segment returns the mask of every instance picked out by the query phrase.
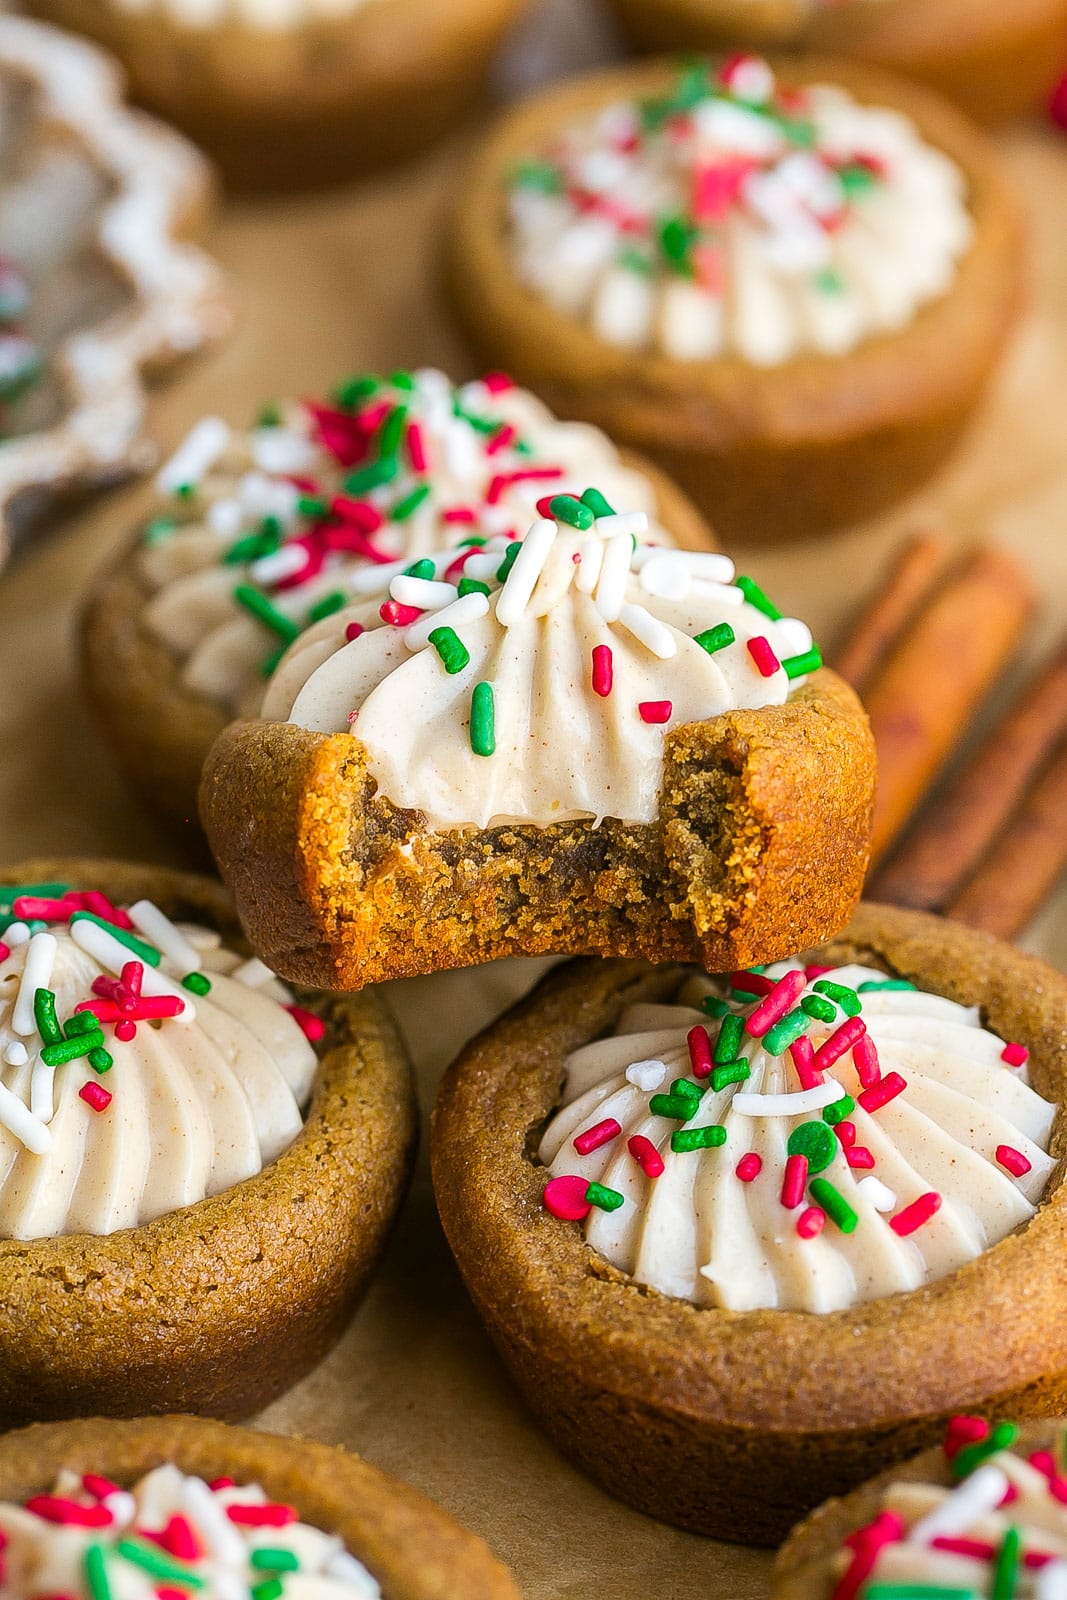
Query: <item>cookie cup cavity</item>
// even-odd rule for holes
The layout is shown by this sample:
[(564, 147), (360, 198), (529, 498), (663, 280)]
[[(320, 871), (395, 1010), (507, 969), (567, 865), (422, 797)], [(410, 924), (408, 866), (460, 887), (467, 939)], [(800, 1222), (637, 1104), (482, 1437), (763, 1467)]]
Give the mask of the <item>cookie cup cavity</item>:
[(201, 792), (201, 818), (250, 940), (264, 960), (295, 981), (341, 989), (513, 955), (558, 954), (643, 955), (652, 959), (698, 959), (714, 970), (774, 959), (827, 936), (847, 920), (859, 896), (867, 860), (875, 757), (866, 718), (853, 692), (833, 674), (822, 670), (783, 705), (730, 713), (668, 732), (658, 819), (647, 825), (605, 820), (434, 833), (416, 811), (400, 811), (375, 791), (362, 743), (351, 734), (323, 735), (278, 722), (235, 722), (221, 735), (207, 762)]
[(592, 75), (532, 97), (499, 122), (464, 176), (448, 241), (447, 280), (452, 306), (478, 357), (504, 365), (562, 414), (584, 418), (653, 457), (709, 512), (725, 541), (780, 541), (861, 519), (900, 498), (935, 469), (957, 443), (989, 378), (1015, 317), (1020, 297), (1020, 225), (1016, 204), (982, 136), (949, 106), (919, 87), (849, 62), (802, 58), (774, 63), (783, 87), (825, 82), (841, 85), (861, 103), (891, 107), (910, 116), (928, 142), (951, 157), (965, 174), (977, 232), (948, 293), (924, 306), (899, 332), (871, 337), (843, 356), (801, 355), (773, 368), (758, 368), (735, 356), (689, 362), (609, 346), (580, 320), (563, 315), (519, 283), (511, 264), (506, 215), (506, 178), (520, 160), (543, 148), (560, 126), (619, 100), (661, 95), (674, 79), (675, 63), (660, 61)]
[(162, 1416), (117, 1422), (98, 1418), (29, 1427), (0, 1440), (0, 1501), (20, 1503), (32, 1495), (50, 1491), (61, 1469), (104, 1475), (125, 1488), (159, 1465), (169, 1464), (209, 1482), (222, 1476), (259, 1484), (271, 1500), (296, 1507), (302, 1521), (342, 1538), (349, 1552), (366, 1565), (391, 1600), (519, 1600), (509, 1574), (480, 1540), (419, 1492), (340, 1448), (237, 1428), (191, 1416)]
[[(590, 1251), (576, 1226), (555, 1220), (541, 1205), (546, 1173), (531, 1159), (546, 1119), (559, 1101), (563, 1061), (569, 1052), (610, 1030), (627, 1004), (667, 998), (677, 986), (678, 968), (587, 961), (565, 967), (470, 1045), (446, 1074), (433, 1117), (434, 1188), (445, 1230), (475, 1304), (532, 1411), (561, 1450), (611, 1493), (652, 1516), (693, 1531), (750, 1543), (775, 1543), (810, 1506), (861, 1481), (875, 1467), (935, 1441), (949, 1414), (986, 1408), (1016, 1416), (1050, 1415), (1067, 1407), (1067, 1327), (1061, 1265), (1067, 1237), (1067, 1198), (1059, 1168), (1033, 1221), (961, 1270), (916, 1291), (825, 1314), (700, 1308), (639, 1285)], [(959, 1002), (981, 1004), (990, 1028), (1031, 1046), (1031, 1082), (1047, 1098), (1061, 1102), (1067, 1090), (1067, 979), (1006, 945), (932, 917), (865, 904), (850, 928), (813, 957), (820, 965), (868, 961)], [(1063, 1112), (1053, 1132), (1052, 1154), (1063, 1155)]]
[[(224, 1192), (138, 1228), (101, 1236), (74, 1235), (28, 1241), (0, 1239), (0, 1425), (99, 1413), (122, 1415), (185, 1409), (230, 1418), (251, 1414), (291, 1386), (320, 1360), (341, 1333), (365, 1287), (407, 1186), (417, 1127), (411, 1071), (392, 1021), (374, 992), (351, 999), (301, 993), (299, 1003), (321, 1015), (327, 1028), (313, 1094), (302, 1131), (286, 1151), (256, 1176)], [(239, 939), (234, 913), (221, 887), (207, 879), (160, 869), (81, 860), (35, 860), (0, 873), (0, 882), (57, 881), (104, 890), (117, 903), (148, 896), (171, 917), (193, 919)]]

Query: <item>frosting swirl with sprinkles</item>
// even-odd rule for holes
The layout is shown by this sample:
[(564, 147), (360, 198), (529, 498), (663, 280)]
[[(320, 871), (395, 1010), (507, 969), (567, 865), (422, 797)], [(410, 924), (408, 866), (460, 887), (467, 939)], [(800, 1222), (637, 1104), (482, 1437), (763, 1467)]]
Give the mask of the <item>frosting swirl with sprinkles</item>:
[(974, 232), (961, 171), (943, 154), (926, 143), (910, 121), (895, 111), (862, 104), (830, 84), (783, 89), (766, 62), (755, 56), (735, 56), (714, 71), (706, 62), (685, 66), (667, 95), (641, 103), (618, 102), (574, 122), (512, 172), (509, 182), (510, 247), (516, 275), (529, 290), (563, 314), (586, 322), (602, 341), (634, 351), (655, 351), (680, 362), (734, 356), (757, 366), (774, 367), (807, 352), (840, 356), (875, 335), (901, 329), (928, 303), (949, 291)]
[(1027, 1050), (982, 1028), (978, 1012), (861, 966), (831, 970), (790, 964), (733, 974), (729, 991), (711, 979), (689, 978), (672, 1004), (631, 1006), (612, 1035), (580, 1049), (567, 1060), (562, 1106), (547, 1126), (538, 1155), (549, 1171), (544, 1204), (556, 1216), (584, 1222), (587, 1243), (611, 1263), (665, 1294), (735, 1310), (770, 1308), (827, 1312), (913, 1289), (953, 1272), (1031, 1219), (1055, 1167), (1048, 1146), (1056, 1108), (1026, 1084)]

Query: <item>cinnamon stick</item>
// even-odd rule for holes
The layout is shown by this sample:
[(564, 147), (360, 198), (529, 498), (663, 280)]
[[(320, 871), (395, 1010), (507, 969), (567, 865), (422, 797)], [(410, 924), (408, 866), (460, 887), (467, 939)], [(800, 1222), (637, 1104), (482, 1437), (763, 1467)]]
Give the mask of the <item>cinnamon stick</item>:
[(952, 571), (892, 649), (865, 696), (878, 753), (879, 779), (873, 827), (872, 860), (880, 858), (902, 829), (1012, 653), (1034, 605), (1029, 580), (1019, 565), (1003, 551), (982, 548), (965, 557)]
[(1067, 741), (1061, 744), (1007, 829), (994, 843), (984, 863), (956, 899), (947, 908), (948, 916), (1007, 940), (1017, 935), (1028, 923), (1055, 886), (1067, 865)]
[(946, 542), (934, 533), (920, 533), (902, 546), (875, 599), (856, 620), (850, 633), (837, 652), (832, 664), (835, 670), (862, 695), (896, 640), (933, 590), (936, 579), (947, 563), (948, 552)]
[[(920, 819), (869, 889), (873, 898), (916, 909), (942, 911), (981, 864), (992, 843), (1018, 809), (1028, 788), (1062, 738), (1067, 738), (1067, 641), (997, 724), (945, 794)], [(1062, 826), (1067, 837), (1067, 815)]]

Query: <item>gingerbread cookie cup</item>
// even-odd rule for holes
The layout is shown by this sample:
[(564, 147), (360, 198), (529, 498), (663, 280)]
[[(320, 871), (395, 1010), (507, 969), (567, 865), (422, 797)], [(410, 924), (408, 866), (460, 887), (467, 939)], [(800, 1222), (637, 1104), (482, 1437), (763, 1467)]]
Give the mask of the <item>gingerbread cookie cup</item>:
[(686, 361), (606, 342), (580, 317), (565, 314), (521, 282), (512, 259), (507, 187), (524, 162), (537, 161), (565, 129), (618, 103), (670, 96), (676, 73), (673, 63), (653, 62), (590, 76), (538, 95), (511, 112), (492, 133), (463, 179), (448, 245), (447, 278), (452, 304), (470, 343), (483, 356), (503, 364), (567, 414), (584, 417), (655, 458), (702, 506), (714, 505), (715, 525), (727, 540), (783, 540), (869, 517), (933, 472), (959, 440), (1001, 353), (1020, 301), (1020, 225), (1016, 204), (983, 138), (951, 108), (921, 88), (853, 63), (804, 59), (777, 63), (778, 82), (785, 93), (826, 82), (845, 90), (862, 106), (887, 107), (909, 118), (924, 142), (954, 163), (963, 176), (974, 235), (946, 291), (922, 304), (903, 326), (864, 338), (841, 354), (798, 353), (776, 365), (756, 365), (734, 353)]
[[(300, 993), (298, 1020), (318, 1059), (306, 1114), (277, 1156), (252, 1176), (195, 1203), (181, 1205), (139, 1225), (89, 1233), (61, 1227), (54, 1236), (0, 1238), (0, 1420), (4, 1425), (96, 1412), (120, 1414), (186, 1409), (227, 1417), (244, 1416), (274, 1399), (320, 1360), (340, 1334), (367, 1283), (406, 1188), (417, 1136), (411, 1072), (391, 1020), (373, 993), (350, 999)], [(144, 1058), (133, 1063), (149, 1087), (144, 1112), (167, 1114), (168, 1049), (174, 1048), (175, 1081), (208, 1069), (207, 1041), (229, 1037), (210, 1019), (189, 1026), (209, 1028), (199, 1061), (197, 1037), (180, 1019), (138, 1025), (146, 1031), (144, 1044), (111, 1043), (130, 1036), (129, 1024), (102, 1022), (109, 1051), (56, 1069), (88, 1078), (81, 1097), (92, 1110), (81, 1138), (99, 1162), (97, 1187), (107, 1192), (107, 1161), (128, 1163), (140, 1154), (137, 1100), (126, 1101), (123, 1050), (139, 1050)], [(210, 880), (154, 868), (90, 861), (31, 861), (1, 874), (4, 886), (31, 882), (45, 891), (100, 889), (114, 903), (149, 897), (165, 916), (215, 931), (240, 952), (239, 931), (224, 891)], [(165, 1138), (148, 1165), (148, 1185), (159, 1183), (167, 1160), (195, 1140), (197, 1122), (176, 1099), (173, 1125), (183, 1135)], [(169, 988), (152, 986), (145, 966), (145, 994), (209, 994), (218, 977)], [(246, 1020), (231, 1046), (234, 1072), (248, 1046), (247, 1011), (230, 1003)], [(73, 1108), (82, 1120), (86, 1109), (64, 1089), (51, 1136)], [(293, 1024), (281, 1015), (257, 1024), (261, 1039)], [(81, 963), (78, 990), (90, 990), (81, 945), (69, 957)], [(28, 1147), (23, 1157), (24, 1190), (36, 1182)], [(91, 991), (124, 998), (111, 979)], [(212, 1104), (225, 1104), (230, 1090), (220, 1081)], [(172, 1045), (153, 1028), (180, 1030)], [(108, 1003), (93, 998), (88, 1005), (109, 1016)], [(152, 1071), (165, 1073), (161, 1085), (151, 1089)], [(5, 1088), (5, 1129), (13, 1095)], [(250, 1084), (264, 1088), (250, 1066)]]
[[(579, 1229), (545, 1210), (546, 1169), (535, 1161), (539, 1140), (560, 1100), (565, 1057), (610, 1033), (629, 1006), (663, 1006), (679, 991), (680, 969), (618, 962), (575, 964), (551, 975), (535, 993), (472, 1043), (447, 1073), (434, 1111), (433, 1179), (443, 1224), (472, 1297), (527, 1402), (556, 1444), (611, 1493), (651, 1515), (693, 1531), (754, 1543), (774, 1543), (810, 1505), (859, 1481), (876, 1462), (898, 1459), (935, 1438), (947, 1415), (987, 1405), (1028, 1416), (1054, 1414), (1067, 1400), (1067, 1339), (1060, 1263), (1067, 1234), (1067, 1201), (1058, 1164), (1032, 1219), (956, 1270), (916, 1288), (824, 1312), (726, 1308), (662, 1294), (618, 1269), (585, 1243)], [(928, 916), (866, 905), (846, 932), (809, 958), (820, 967), (859, 963), (967, 1005), (980, 1005), (987, 1027), (1030, 1048), (1030, 1079), (1037, 1093), (1061, 1105), (1067, 1090), (1067, 983), (1050, 969), (1002, 944)], [(824, 1217), (796, 1229), (795, 1250), (845, 1248), (849, 1208), (833, 1205), (845, 1228)], [(708, 1149), (731, 1173), (742, 1149)], [(1062, 1157), (1062, 1112), (1051, 1133), (1052, 1160)], [(710, 1137), (670, 1146), (687, 1151), (724, 1142)], [(776, 1214), (778, 1174), (763, 1174)], [(753, 1173), (741, 1171), (735, 1188), (742, 1194)], [(600, 1191), (608, 1211), (623, 1197)], [(721, 1202), (708, 1190), (706, 1218)], [(660, 1212), (663, 1240), (676, 1235)], [(698, 1163), (699, 1152), (670, 1159)], [(912, 1227), (904, 1220), (886, 1239)]]
[(340, 1448), (238, 1428), (190, 1416), (160, 1416), (119, 1422), (95, 1419), (32, 1426), (0, 1440), (0, 1501), (19, 1504), (35, 1495), (47, 1495), (63, 1471), (128, 1489), (160, 1466), (173, 1466), (186, 1476), (210, 1483), (257, 1484), (274, 1504), (292, 1508), (306, 1527), (342, 1539), (347, 1556), (360, 1563), (369, 1582), (354, 1585), (359, 1598), (379, 1591), (384, 1600), (519, 1600), (511, 1576), (480, 1540), (416, 1490)]
[(980, 122), (995, 122), (1035, 105), (1052, 89), (1067, 42), (1067, 4), (1062, 0), (1021, 0), (1007, 8), (992, 0), (851, 0), (843, 5), (812, 4), (810, 0), (610, 0), (633, 42), (646, 49), (798, 48), (854, 58), (917, 79), (950, 98)]
[(137, 97), (184, 129), (215, 157), (231, 185), (250, 190), (304, 188), (360, 176), (430, 147), (465, 116), (482, 89), (493, 54), (523, 6), (523, 0), (368, 0), (345, 9), (296, 5), (284, 26), (267, 17), (259, 24), (254, 4), (238, 16), (233, 6), (223, 5), (218, 19), (205, 25), (162, 3), (132, 9), (113, 0), (34, 0), (32, 10), (46, 19), (95, 38), (121, 58)]

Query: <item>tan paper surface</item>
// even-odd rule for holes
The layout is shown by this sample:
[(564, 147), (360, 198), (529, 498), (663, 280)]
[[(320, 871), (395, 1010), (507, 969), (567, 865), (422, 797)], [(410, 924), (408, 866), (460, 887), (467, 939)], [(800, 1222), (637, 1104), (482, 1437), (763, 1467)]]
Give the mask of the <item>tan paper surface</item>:
[[(619, 1507), (561, 1460), (525, 1415), (466, 1299), (436, 1223), (423, 1154), (418, 1180), (375, 1286), (343, 1344), (315, 1374), (265, 1415), (265, 1426), (345, 1443), (439, 1499), (512, 1563), (528, 1600), (690, 1600), (749, 1600), (764, 1593), (768, 1556), (675, 1533)], [(180, 376), (154, 403), (155, 434), (169, 448), (209, 409), (239, 422), (271, 395), (318, 393), (345, 371), (430, 363), (469, 373), (435, 286), (437, 255), (459, 148), (394, 178), (339, 195), (227, 208), (211, 243), (240, 283), (245, 309), (238, 334), (222, 352)], [(999, 136), (1004, 157), (1026, 199), (1033, 233), (1032, 307), (1007, 367), (964, 452), (940, 479), (876, 526), (789, 550), (753, 555), (749, 565), (789, 612), (804, 616), (829, 643), (859, 594), (872, 582), (900, 533), (926, 518), (944, 521), (959, 540), (992, 534), (1034, 564), (1048, 600), (1028, 652), (1033, 660), (1067, 624), (1067, 199), (1067, 142), (1034, 126)], [(78, 595), (151, 499), (147, 485), (135, 485), (98, 502), (23, 554), (0, 580), (0, 828), (8, 861), (36, 852), (99, 853), (175, 862), (175, 844), (125, 797), (79, 695), (74, 634)], [(536, 963), (516, 963), (391, 986), (390, 997), (419, 1064), (424, 1106), (452, 1051), (533, 980)], [(1067, 957), (1067, 895), (1061, 895), (1031, 931), (1027, 943), (1062, 966)], [(591, 48), (574, 0), (561, 0), (557, 55)], [(530, 33), (540, 68), (552, 52), (544, 27)]]

